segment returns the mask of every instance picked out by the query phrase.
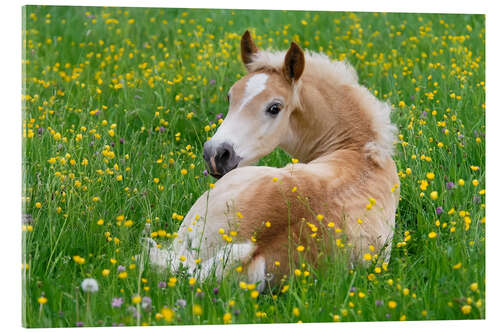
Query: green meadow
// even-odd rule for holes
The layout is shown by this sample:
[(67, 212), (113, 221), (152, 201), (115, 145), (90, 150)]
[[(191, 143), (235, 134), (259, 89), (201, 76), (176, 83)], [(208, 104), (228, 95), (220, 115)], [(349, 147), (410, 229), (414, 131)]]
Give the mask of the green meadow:
[[(23, 326), (46, 327), (318, 322), (428, 320), (485, 319), (485, 24), (483, 15), (266, 11), (26, 6), (23, 13), (23, 59), (22, 127), (23, 143), (23, 262)], [(135, 255), (143, 253), (142, 237), (147, 236), (166, 247), (192, 204), (216, 180), (204, 174), (203, 143), (217, 130), (227, 111), (226, 92), (246, 72), (240, 60), (240, 37), (248, 28), (260, 49), (287, 49), (293, 40), (303, 48), (327, 54), (332, 59), (349, 61), (357, 71), (361, 82), (379, 98), (393, 104), (392, 121), (399, 127), (394, 156), (402, 184), (391, 259), (388, 265), (370, 264), (352, 268), (335, 259), (319, 268), (303, 263), (277, 288), (259, 294), (237, 269), (221, 281), (211, 279), (202, 283), (182, 273), (160, 272), (139, 262)], [(259, 164), (282, 167), (293, 158), (278, 149)], [(80, 284), (87, 278), (95, 279), (99, 290), (92, 292)]]

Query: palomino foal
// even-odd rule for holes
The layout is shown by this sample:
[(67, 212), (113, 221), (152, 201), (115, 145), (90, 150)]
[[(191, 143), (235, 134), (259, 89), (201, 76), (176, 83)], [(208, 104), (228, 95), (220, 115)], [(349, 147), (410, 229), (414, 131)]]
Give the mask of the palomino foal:
[[(213, 188), (203, 194), (195, 203), (186, 216), (170, 248), (161, 250), (154, 247), (149, 251), (152, 264), (175, 269), (185, 266), (189, 272), (203, 279), (213, 272), (220, 278), (226, 270), (241, 264), (251, 283), (258, 283), (260, 290), (264, 287), (263, 281), (272, 277), (274, 283), (290, 271), (298, 257), (297, 248), (301, 249), (301, 256), (313, 263), (320, 253), (344, 244), (339, 237), (328, 238), (326, 233), (343, 235), (345, 244), (351, 248), (351, 262), (357, 262), (368, 252), (386, 262), (389, 258), (399, 195), (399, 182), (394, 161), (391, 156), (395, 128), (389, 120), (390, 106), (377, 100), (366, 88), (358, 84), (357, 73), (345, 62), (331, 61), (324, 55), (304, 52), (293, 42), (287, 52), (270, 52), (258, 50), (247, 30), (241, 39), (241, 57), (248, 71), (247, 75), (233, 85), (228, 94), (229, 110), (226, 118), (216, 133), (204, 146), (204, 155), (210, 174), (219, 179)], [(273, 151), (278, 146), (300, 161), (281, 168), (253, 166), (259, 159)]]

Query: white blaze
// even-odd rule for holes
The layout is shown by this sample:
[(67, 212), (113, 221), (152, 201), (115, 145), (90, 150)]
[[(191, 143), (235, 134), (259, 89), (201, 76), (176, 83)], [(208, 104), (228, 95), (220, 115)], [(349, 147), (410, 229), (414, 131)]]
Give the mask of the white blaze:
[(260, 73), (252, 76), (247, 81), (241, 102), (238, 110), (234, 110), (232, 114), (228, 115), (211, 140), (218, 142), (230, 142), (238, 146), (242, 143), (240, 141), (246, 139), (241, 135), (246, 134), (244, 129), (248, 127), (248, 117), (243, 117), (240, 113), (243, 109), (252, 99), (265, 90), (268, 77), (268, 74)]
[(246, 104), (247, 104), (256, 96), (260, 93), (266, 88), (266, 83), (268, 78), (268, 74), (260, 73), (253, 76), (247, 81), (245, 90), (242, 102), (240, 106), (240, 110), (242, 110)]

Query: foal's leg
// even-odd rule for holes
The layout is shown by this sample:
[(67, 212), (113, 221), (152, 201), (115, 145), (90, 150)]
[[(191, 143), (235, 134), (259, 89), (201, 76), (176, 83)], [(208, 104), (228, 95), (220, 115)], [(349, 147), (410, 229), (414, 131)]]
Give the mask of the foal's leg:
[(249, 263), (247, 267), (247, 271), (249, 283), (253, 283), (257, 284), (257, 288), (259, 292), (263, 291), (265, 287), (266, 269), (266, 260), (263, 255), (258, 255)]
[(225, 270), (234, 268), (239, 263), (245, 264), (250, 260), (256, 248), (254, 244), (250, 242), (238, 243), (226, 245), (219, 250), (216, 255), (203, 262), (202, 262), (199, 274), (200, 280), (204, 280), (208, 278), (213, 271), (217, 279), (221, 279)]
[(146, 242), (149, 249), (149, 261), (152, 265), (156, 266), (161, 269), (172, 268), (173, 259), (173, 252), (168, 249), (162, 249), (158, 248), (157, 243), (153, 239), (149, 238), (145, 238), (144, 241)]

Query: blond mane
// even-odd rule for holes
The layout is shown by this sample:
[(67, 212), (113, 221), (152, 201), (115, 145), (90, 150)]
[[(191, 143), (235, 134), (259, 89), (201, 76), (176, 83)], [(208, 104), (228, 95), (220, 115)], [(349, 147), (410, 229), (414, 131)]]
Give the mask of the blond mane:
[[(348, 85), (354, 88), (361, 110), (367, 114), (371, 120), (371, 128), (376, 136), (375, 140), (369, 142), (365, 145), (364, 150), (367, 156), (379, 164), (388, 157), (393, 156), (393, 145), (397, 128), (392, 124), (390, 119), (391, 107), (389, 103), (380, 101), (365, 87), (358, 83), (358, 76), (354, 68), (347, 61), (337, 61), (331, 60), (327, 55), (307, 50), (305, 53), (305, 65), (304, 74), (317, 78), (318, 81), (324, 81), (334, 85)], [(281, 72), (286, 52), (284, 51), (275, 51), (275, 52), (259, 50), (258, 52), (252, 55), (252, 62), (247, 65), (248, 71), (253, 72), (263, 70)], [(294, 96), (293, 101), (297, 101), (296, 105), (300, 105), (300, 96)], [(294, 90), (294, 95), (298, 94), (298, 85)]]

